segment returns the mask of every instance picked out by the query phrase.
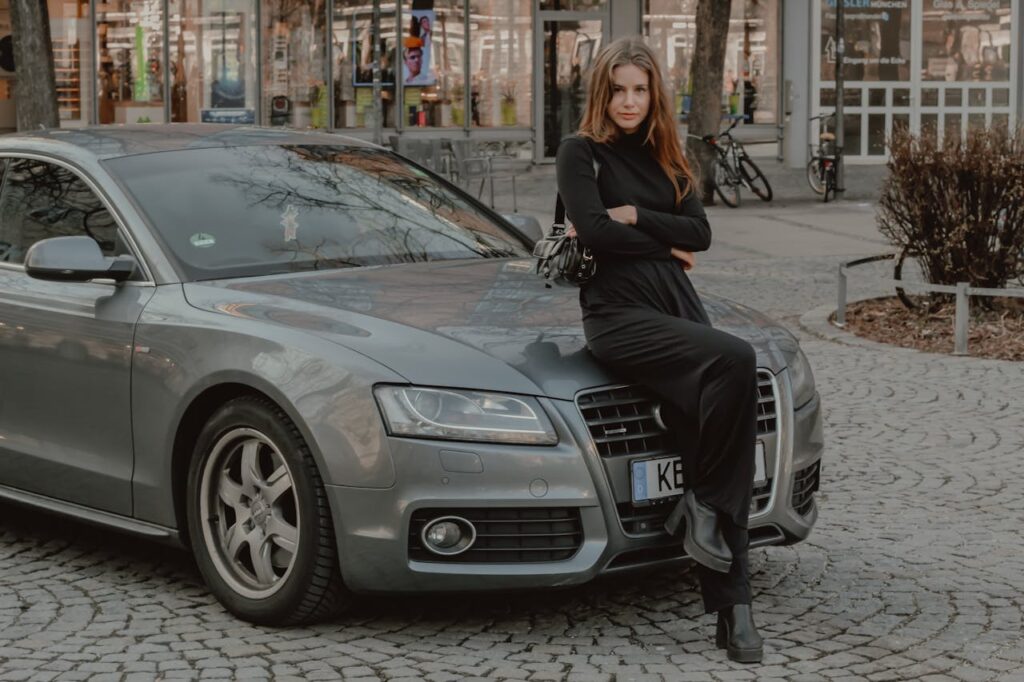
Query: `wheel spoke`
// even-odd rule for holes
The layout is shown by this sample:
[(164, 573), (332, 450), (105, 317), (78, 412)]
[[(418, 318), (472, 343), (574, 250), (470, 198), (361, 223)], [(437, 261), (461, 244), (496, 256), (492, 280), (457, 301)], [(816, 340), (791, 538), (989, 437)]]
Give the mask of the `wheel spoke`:
[(261, 541), (249, 543), (250, 551), (250, 558), (256, 574), (257, 580), (262, 584), (268, 586), (276, 582), (277, 578), (273, 566), (271, 556), (272, 544), (269, 538), (265, 538)]
[(290, 524), (283, 520), (273, 517), (269, 521), (267, 527), (267, 533), (275, 544), (294, 555), (298, 540), (298, 531), (297, 527)]
[(264, 493), (266, 500), (269, 504), (274, 504), (280, 496), (292, 488), (292, 484), (286, 467), (282, 464), (267, 478), (267, 486)]
[(224, 542), (226, 549), (227, 556), (232, 560), (236, 560), (243, 544), (248, 541), (248, 535), (242, 530), (242, 523), (238, 522), (231, 526), (225, 534)]
[(257, 453), (258, 455), (259, 442), (255, 440), (248, 440), (243, 447), (241, 458), (241, 468), (242, 488), (243, 492), (251, 497), (256, 493), (257, 489), (262, 483), (262, 478), (259, 471)]
[(220, 499), (224, 504), (237, 510), (242, 504), (242, 499), (243, 491), (242, 486), (233, 480), (227, 470), (222, 470), (218, 485), (218, 494)]

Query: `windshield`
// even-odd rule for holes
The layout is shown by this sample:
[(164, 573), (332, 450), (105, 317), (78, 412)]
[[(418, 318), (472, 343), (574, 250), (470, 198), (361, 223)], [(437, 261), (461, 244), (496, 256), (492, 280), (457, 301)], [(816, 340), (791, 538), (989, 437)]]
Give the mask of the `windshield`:
[(330, 145), (278, 146), (273, 145), (172, 151), (118, 158), (105, 162), (133, 197), (188, 278), (198, 280), (393, 263), (528, 255), (525, 245), (485, 209), (392, 153), (379, 149)]

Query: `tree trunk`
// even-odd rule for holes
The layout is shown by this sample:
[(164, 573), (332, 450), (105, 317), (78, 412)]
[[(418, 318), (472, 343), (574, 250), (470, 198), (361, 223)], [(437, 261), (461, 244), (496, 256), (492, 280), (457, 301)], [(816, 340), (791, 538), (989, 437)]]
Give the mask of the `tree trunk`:
[[(691, 64), (692, 102), (688, 120), (688, 134), (700, 137), (719, 132), (722, 114), (721, 97), (725, 54), (731, 11), (731, 0), (698, 0), (696, 15), (696, 40), (693, 60)], [(702, 201), (706, 204), (713, 204), (713, 163), (716, 156), (712, 148), (698, 139), (687, 138), (687, 147), (689, 159), (696, 160), (702, 187)]]
[(47, 4), (47, 0), (11, 0), (10, 4), (16, 74), (15, 95), (17, 118), (17, 129), (20, 131), (59, 127), (59, 119), (53, 54)]

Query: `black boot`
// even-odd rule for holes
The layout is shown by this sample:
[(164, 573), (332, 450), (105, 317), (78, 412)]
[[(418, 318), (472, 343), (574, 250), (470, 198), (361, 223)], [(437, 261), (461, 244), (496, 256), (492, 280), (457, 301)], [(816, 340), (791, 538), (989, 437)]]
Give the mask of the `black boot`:
[(744, 663), (757, 663), (762, 660), (763, 652), (763, 642), (753, 621), (751, 608), (750, 604), (737, 604), (719, 611), (716, 632), (716, 643), (718, 647), (727, 649), (728, 658), (734, 661)]
[(677, 534), (681, 520), (686, 519), (686, 530), (684, 538), (684, 550), (697, 562), (717, 572), (728, 573), (732, 560), (732, 554), (722, 535), (715, 510), (699, 502), (692, 490), (687, 490), (665, 522), (665, 528), (672, 536)]

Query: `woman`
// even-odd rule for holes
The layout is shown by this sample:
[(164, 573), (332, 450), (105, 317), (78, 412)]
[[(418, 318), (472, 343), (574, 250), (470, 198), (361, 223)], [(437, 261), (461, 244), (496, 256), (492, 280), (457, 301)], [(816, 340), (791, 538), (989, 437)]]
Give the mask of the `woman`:
[(578, 134), (562, 141), (557, 156), (557, 185), (568, 217), (582, 242), (593, 250), (599, 263), (595, 277), (582, 288), (580, 297), (587, 344), (597, 359), (629, 382), (644, 385), (661, 397), (674, 416), (669, 427), (690, 446), (682, 448), (685, 493), (665, 525), (674, 534), (685, 517), (684, 548), (696, 560), (706, 613), (718, 613), (716, 641), (734, 661), (759, 662), (763, 644), (751, 617), (747, 526), (754, 470), (757, 392), (755, 354), (749, 343), (714, 329), (685, 271), (693, 266), (693, 252), (709, 249), (711, 236), (708, 221), (696, 193), (693, 173), (685, 160), (656, 58), (639, 38), (623, 38), (602, 49), (590, 71), (587, 102)]

